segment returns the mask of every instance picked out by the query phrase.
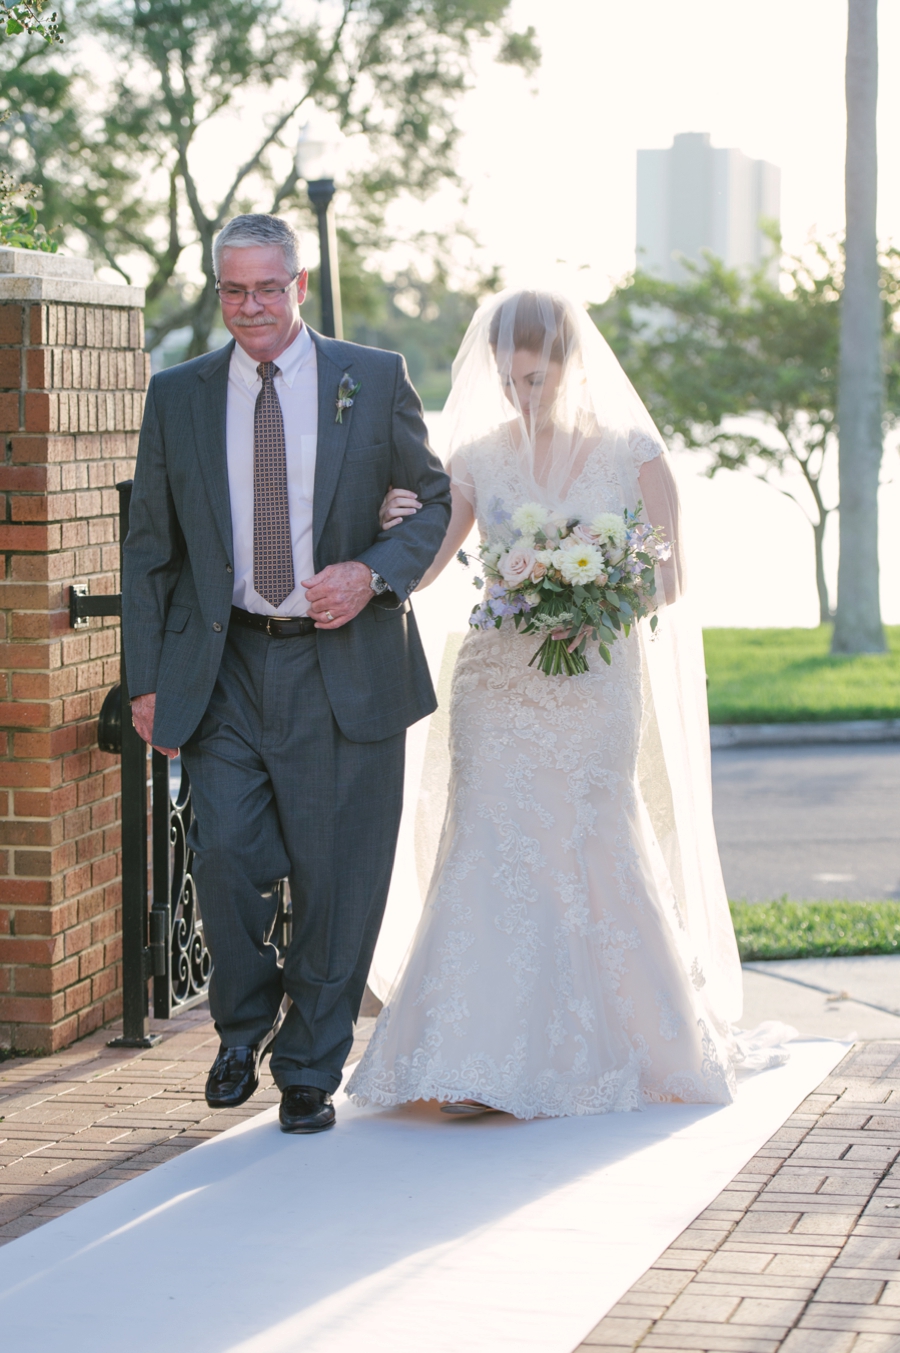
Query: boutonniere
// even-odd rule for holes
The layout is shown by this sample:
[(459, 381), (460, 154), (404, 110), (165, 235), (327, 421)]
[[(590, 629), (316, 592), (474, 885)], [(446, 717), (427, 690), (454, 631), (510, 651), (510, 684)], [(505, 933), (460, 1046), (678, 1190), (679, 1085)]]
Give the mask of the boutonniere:
[(336, 402), (336, 416), (335, 421), (339, 424), (343, 422), (343, 411), (352, 407), (354, 402), (354, 398), (360, 389), (362, 383), (358, 382), (354, 383), (348, 373), (345, 372), (339, 384)]

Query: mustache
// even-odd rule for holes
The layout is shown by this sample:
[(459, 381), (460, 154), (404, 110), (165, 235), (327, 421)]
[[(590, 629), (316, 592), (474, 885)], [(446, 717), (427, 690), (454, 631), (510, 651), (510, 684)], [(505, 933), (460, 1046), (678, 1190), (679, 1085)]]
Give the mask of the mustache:
[(231, 322), (236, 327), (260, 327), (273, 325), (277, 322), (274, 316), (265, 314), (261, 316), (251, 317), (233, 317)]

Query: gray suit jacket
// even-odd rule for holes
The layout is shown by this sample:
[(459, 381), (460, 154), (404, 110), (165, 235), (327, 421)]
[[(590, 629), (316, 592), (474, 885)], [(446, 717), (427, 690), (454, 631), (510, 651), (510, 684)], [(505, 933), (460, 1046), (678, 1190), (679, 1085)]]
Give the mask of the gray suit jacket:
[[(384, 577), (392, 588), (337, 631), (317, 631), (316, 641), (327, 694), (340, 729), (352, 741), (376, 741), (395, 734), (434, 710), (436, 701), (408, 597), (438, 551), (450, 518), (449, 480), (428, 444), (420, 402), (408, 378), (404, 359), (396, 354), (325, 338), (310, 330), (318, 354), (318, 429), (313, 514), (315, 570), (333, 563), (360, 559)], [(157, 693), (154, 742), (178, 748), (195, 732), (212, 694), (226, 641), (233, 588), (233, 542), (226, 455), (226, 395), (232, 344), (154, 375), (149, 386), (139, 446), (123, 567), (123, 633), (129, 694)], [(390, 483), (417, 491), (422, 510), (389, 531), (381, 530), (377, 510)], [(352, 407), (335, 422), (337, 387), (345, 371), (361, 386)]]

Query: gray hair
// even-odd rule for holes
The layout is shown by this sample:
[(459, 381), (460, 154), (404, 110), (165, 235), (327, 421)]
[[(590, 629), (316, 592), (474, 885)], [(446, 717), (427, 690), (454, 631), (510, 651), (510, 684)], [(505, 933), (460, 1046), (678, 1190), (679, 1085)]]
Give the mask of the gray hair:
[(300, 260), (300, 236), (287, 221), (272, 215), (259, 213), (239, 215), (231, 219), (218, 234), (213, 244), (213, 258), (216, 277), (220, 277), (220, 262), (223, 248), (240, 248), (263, 245), (279, 245), (283, 251), (285, 266), (292, 277), (298, 275), (301, 269)]

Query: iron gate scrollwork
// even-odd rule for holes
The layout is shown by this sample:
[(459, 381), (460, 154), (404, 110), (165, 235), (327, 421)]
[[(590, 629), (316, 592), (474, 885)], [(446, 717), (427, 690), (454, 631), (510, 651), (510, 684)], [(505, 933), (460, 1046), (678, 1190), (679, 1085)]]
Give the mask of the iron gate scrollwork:
[[(189, 777), (180, 757), (171, 761), (156, 750), (152, 755), (153, 848), (152, 853), (153, 879), (150, 931), (151, 950), (156, 942), (165, 948), (165, 970), (161, 963), (154, 968), (153, 1011), (156, 1018), (166, 1018), (207, 998), (212, 964), (205, 940), (201, 913), (193, 869), (194, 853), (186, 841), (193, 816)], [(290, 943), (292, 924), (290, 893), (286, 878), (274, 883), (273, 894), (278, 908), (271, 938), (283, 956)]]
[(153, 1010), (156, 1018), (169, 1018), (179, 1010), (188, 1008), (207, 996), (211, 969), (211, 958), (205, 942), (193, 871), (193, 853), (187, 841), (192, 815), (189, 777), (179, 758), (173, 762), (155, 750), (152, 755), (152, 857), (153, 881), (150, 933), (151, 947), (156, 942), (165, 944), (165, 970), (153, 978)]

